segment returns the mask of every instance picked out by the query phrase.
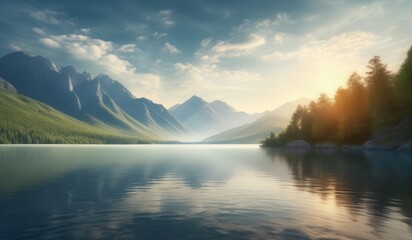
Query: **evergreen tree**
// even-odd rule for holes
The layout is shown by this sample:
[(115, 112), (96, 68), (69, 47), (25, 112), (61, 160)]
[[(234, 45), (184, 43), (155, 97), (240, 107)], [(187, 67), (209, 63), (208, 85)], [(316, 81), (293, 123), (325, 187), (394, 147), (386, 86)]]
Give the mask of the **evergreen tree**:
[(319, 97), (315, 105), (312, 106), (311, 113), (313, 117), (313, 122), (312, 131), (313, 137), (316, 142), (321, 142), (334, 141), (336, 137), (337, 127), (337, 120), (335, 112), (332, 105), (331, 99), (323, 92)]
[(340, 143), (360, 143), (366, 140), (370, 134), (370, 119), (367, 108), (366, 99), (366, 92), (364, 84), (362, 83), (362, 79), (355, 71), (349, 78), (347, 82), (347, 89), (339, 88), (335, 95), (335, 106), (334, 106), (338, 119), (338, 130), (337, 141)]
[(395, 79), (396, 89), (399, 96), (400, 101), (401, 105), (405, 112), (406, 116), (412, 116), (412, 46), (407, 53), (407, 57), (403, 63), (398, 74)]
[(368, 89), (368, 105), (371, 114), (372, 120), (372, 125), (375, 131), (380, 129), (380, 128), (393, 125), (396, 119), (394, 114), (398, 111), (398, 107), (396, 98), (393, 86), (390, 80), (390, 73), (387, 69), (386, 65), (383, 64), (378, 56), (374, 56), (369, 62), (369, 64), (367, 67), (371, 70), (365, 74), (367, 74), (366, 80)]

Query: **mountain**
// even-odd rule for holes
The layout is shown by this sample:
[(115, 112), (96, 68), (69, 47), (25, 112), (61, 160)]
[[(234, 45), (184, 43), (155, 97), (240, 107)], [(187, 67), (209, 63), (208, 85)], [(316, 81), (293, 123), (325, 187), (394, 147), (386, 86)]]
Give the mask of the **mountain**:
[(60, 67), (60, 72), (62, 75), (64, 80), (65, 79), (69, 79), (70, 81), (73, 85), (77, 85), (83, 82), (91, 80), (91, 74), (85, 71), (82, 73), (78, 73), (74, 67), (72, 66), (68, 66), (64, 67)]
[(276, 112), (270, 112), (261, 117), (255, 121), (251, 123), (247, 124), (234, 128), (228, 130), (218, 134), (205, 139), (201, 142), (212, 143), (249, 143), (258, 143), (266, 137), (268, 137), (271, 132), (277, 133), (281, 132), (288, 123), (289, 119), (278, 116)]
[(272, 112), (280, 117), (287, 118), (285, 119), (290, 119), (292, 115), (295, 111), (298, 106), (298, 105), (305, 106), (303, 105), (307, 105), (310, 103), (311, 99), (307, 98), (301, 98), (294, 101), (291, 101), (281, 105), (274, 110)]
[(71, 82), (70, 78), (64, 78), (60, 72), (60, 68), (48, 59), (39, 56), (35, 57), (30, 56), (22, 52), (15, 52), (0, 58), (0, 77), (5, 79), (16, 88), (19, 93), (47, 104), (67, 114), (72, 115), (77, 114), (80, 109), (80, 105), (78, 97), (72, 90), (73, 83)]
[(225, 102), (220, 101), (216, 101), (209, 103), (197, 96), (193, 96), (183, 103), (169, 108), (170, 113), (181, 122), (186, 125), (189, 129), (193, 131), (194, 137), (199, 139), (216, 134), (235, 127), (251, 122), (256, 119), (259, 115), (252, 115), (242, 112), (237, 111)]
[(101, 74), (92, 80), (83, 82), (75, 88), (75, 92), (77, 93), (82, 104), (82, 111), (92, 122), (95, 121), (117, 127), (135, 129), (139, 130), (144, 129), (157, 135), (167, 139), (171, 139), (175, 137), (184, 138), (190, 131), (185, 128), (180, 122), (170, 115), (166, 108), (145, 98), (135, 98), (123, 85), (104, 74)]
[(136, 137), (136, 135), (131, 133), (121, 132), (108, 128), (98, 127), (87, 124), (62, 113), (51, 107), (45, 104), (27, 97), (1, 89), (0, 90), (0, 144), (9, 143), (143, 143), (151, 140), (147, 138)]
[(47, 104), (62, 112), (87, 123), (131, 131), (140, 136), (169, 140), (183, 139), (190, 131), (176, 119), (161, 105), (144, 98), (136, 98), (119, 82), (102, 73), (93, 79), (88, 72), (78, 73), (74, 67), (70, 66), (62, 67), (58, 66), (48, 59), (40, 56), (33, 57), (21, 52), (14, 52), (0, 59), (0, 75), (16, 88), (19, 93)]
[(282, 131), (286, 126), (289, 122), (289, 120), (296, 109), (298, 105), (307, 105), (311, 100), (307, 98), (300, 98), (300, 99), (283, 104), (274, 110), (266, 113), (254, 122), (237, 127), (223, 132), (207, 138), (203, 140), (203, 142), (214, 143), (258, 143), (270, 135), (271, 132), (278, 133)]

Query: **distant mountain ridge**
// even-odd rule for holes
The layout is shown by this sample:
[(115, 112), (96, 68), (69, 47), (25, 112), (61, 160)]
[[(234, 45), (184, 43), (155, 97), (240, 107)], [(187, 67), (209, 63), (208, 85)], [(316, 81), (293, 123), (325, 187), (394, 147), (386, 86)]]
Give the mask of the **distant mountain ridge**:
[(280, 133), (286, 126), (289, 122), (290, 117), (299, 105), (307, 105), (311, 100), (307, 98), (300, 98), (300, 99), (283, 104), (274, 110), (266, 113), (255, 121), (238, 127), (234, 128), (228, 130), (209, 137), (203, 140), (202, 142), (211, 143), (253, 143), (257, 144), (262, 140), (269, 136), (271, 132)]
[(16, 88), (19, 93), (47, 104), (66, 114), (86, 122), (133, 131), (138, 135), (161, 139), (176, 140), (173, 138), (183, 138), (191, 132), (176, 119), (161, 105), (144, 98), (136, 98), (119, 82), (102, 73), (93, 79), (88, 72), (78, 73), (73, 66), (59, 67), (49, 59), (39, 56), (31, 56), (22, 52), (15, 52), (0, 58), (0, 76)]
[(172, 106), (169, 110), (172, 115), (188, 127), (193, 133), (196, 138), (201, 139), (244, 124), (254, 121), (259, 115), (255, 114), (250, 114), (243, 112), (237, 111), (225, 102), (217, 100), (210, 103), (197, 96), (193, 96), (183, 103)]
[(300, 105), (302, 106), (307, 105), (310, 103), (311, 99), (307, 98), (299, 98), (299, 99), (285, 103), (281, 105), (272, 111), (273, 113), (281, 117), (288, 119), (290, 119), (292, 115), (295, 111), (298, 106)]

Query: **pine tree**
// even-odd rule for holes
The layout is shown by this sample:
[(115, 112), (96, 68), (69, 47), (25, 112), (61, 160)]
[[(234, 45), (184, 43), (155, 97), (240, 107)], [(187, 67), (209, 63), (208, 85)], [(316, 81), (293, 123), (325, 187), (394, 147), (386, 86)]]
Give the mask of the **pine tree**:
[(412, 46), (407, 53), (407, 57), (403, 63), (398, 74), (395, 79), (395, 83), (397, 92), (399, 96), (401, 106), (405, 112), (406, 116), (412, 116), (412, 61)]
[(390, 80), (390, 73), (387, 69), (387, 66), (383, 64), (378, 56), (374, 56), (369, 62), (369, 64), (367, 67), (371, 70), (365, 74), (367, 74), (366, 80), (369, 93), (368, 100), (369, 109), (372, 117), (372, 124), (375, 131), (381, 128), (393, 125), (396, 119), (395, 115), (398, 110), (398, 105), (393, 87)]

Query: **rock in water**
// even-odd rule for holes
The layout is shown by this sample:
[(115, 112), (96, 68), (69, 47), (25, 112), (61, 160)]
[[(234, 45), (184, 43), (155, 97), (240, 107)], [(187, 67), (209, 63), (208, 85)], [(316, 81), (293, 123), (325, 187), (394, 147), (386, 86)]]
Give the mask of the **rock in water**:
[(322, 144), (317, 144), (316, 143), (315, 148), (320, 149), (335, 149), (338, 147), (335, 144), (331, 143), (324, 143)]
[(389, 151), (394, 149), (394, 147), (388, 144), (384, 144), (372, 141), (368, 141), (361, 147), (365, 150), (376, 151)]
[(400, 151), (405, 151), (412, 152), (412, 141), (410, 142), (408, 142), (404, 144), (396, 150)]

